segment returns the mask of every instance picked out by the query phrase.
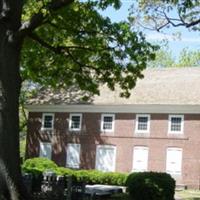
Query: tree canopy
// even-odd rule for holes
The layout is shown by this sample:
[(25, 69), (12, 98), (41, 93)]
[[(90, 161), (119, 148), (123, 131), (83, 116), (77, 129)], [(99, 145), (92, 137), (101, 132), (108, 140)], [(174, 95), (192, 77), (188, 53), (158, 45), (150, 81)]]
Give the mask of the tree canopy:
[[(51, 9), (53, 1), (48, 0), (34, 1), (29, 0), (25, 2), (22, 18), (22, 32), (27, 33), (24, 42), (21, 57), (21, 74), (23, 79), (30, 79), (34, 82), (49, 85), (56, 87), (63, 87), (77, 84), (80, 89), (89, 91), (98, 94), (98, 85), (106, 83), (110, 89), (114, 89), (117, 83), (122, 89), (122, 96), (128, 96), (128, 90), (134, 87), (136, 79), (143, 76), (141, 72), (146, 66), (147, 61), (154, 58), (153, 51), (156, 47), (145, 41), (143, 34), (139, 33), (133, 31), (127, 22), (113, 23), (107, 18), (100, 15), (98, 11), (105, 8), (109, 5), (113, 5), (116, 9), (120, 7), (120, 1), (78, 1), (73, 2), (69, 6), (65, 6), (60, 9)], [(41, 19), (33, 23), (34, 19), (42, 15)], [(36, 27), (33, 31), (34, 23)]]

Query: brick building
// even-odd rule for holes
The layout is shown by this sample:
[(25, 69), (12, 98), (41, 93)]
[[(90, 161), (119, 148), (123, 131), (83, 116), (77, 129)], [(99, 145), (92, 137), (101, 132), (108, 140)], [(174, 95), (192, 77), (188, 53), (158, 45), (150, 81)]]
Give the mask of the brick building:
[(145, 78), (137, 81), (137, 86), (132, 90), (130, 98), (124, 99), (119, 97), (119, 88), (113, 92), (109, 91), (104, 85), (100, 88), (101, 93), (100, 96), (93, 96), (86, 102), (82, 102), (83, 93), (74, 90), (70, 90), (51, 91), (47, 89), (40, 92), (35, 98), (31, 99), (27, 107), (29, 111), (29, 117), (27, 143), (27, 158), (39, 156), (50, 158), (60, 165), (72, 168), (91, 169), (96, 169), (104, 171), (117, 171), (121, 172), (142, 171), (161, 171), (170, 173), (176, 179), (177, 183), (186, 185), (190, 188), (200, 188), (200, 68), (169, 68), (167, 69), (148, 69), (144, 72)]

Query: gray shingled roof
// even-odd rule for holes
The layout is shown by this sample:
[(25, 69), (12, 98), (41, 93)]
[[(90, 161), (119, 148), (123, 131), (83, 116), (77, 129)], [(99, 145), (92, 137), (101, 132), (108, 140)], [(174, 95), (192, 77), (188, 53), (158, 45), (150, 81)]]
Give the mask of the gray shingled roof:
[[(100, 105), (105, 104), (109, 105), (112, 104), (116, 105), (131, 104), (171, 104), (194, 105), (200, 105), (200, 67), (198, 68), (175, 68), (153, 69), (148, 69), (144, 71), (144, 79), (138, 80), (135, 88), (131, 92), (131, 96), (127, 99), (119, 97), (120, 90), (116, 89), (114, 92), (109, 90), (105, 85), (100, 88), (100, 96), (93, 96), (87, 103), (90, 104), (95, 104)], [(29, 101), (29, 104), (46, 104), (44, 105), (53, 104), (78, 104), (86, 103), (81, 100), (84, 95), (84, 92), (80, 92), (72, 88), (70, 91), (65, 90), (53, 91), (49, 89), (46, 89), (42, 91), (36, 96)]]

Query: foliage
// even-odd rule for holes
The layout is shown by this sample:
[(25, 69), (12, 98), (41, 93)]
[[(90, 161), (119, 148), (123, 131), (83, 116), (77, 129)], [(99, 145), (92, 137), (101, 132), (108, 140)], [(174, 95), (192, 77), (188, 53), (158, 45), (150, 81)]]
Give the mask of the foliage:
[(159, 49), (156, 53), (155, 60), (151, 61), (148, 62), (147, 66), (150, 67), (157, 68), (170, 67), (174, 67), (176, 66), (175, 62), (175, 58), (173, 58), (172, 53), (172, 52), (167, 49), (169, 48), (163, 48)]
[(74, 174), (78, 182), (81, 181), (83, 181), (90, 184), (99, 184), (116, 185), (125, 185), (126, 180), (127, 176), (127, 174), (114, 172), (102, 172), (95, 170), (78, 170), (77, 172), (76, 170)]
[(25, 157), (26, 145), (26, 139), (20, 139), (20, 157), (22, 160), (21, 159), (22, 163)]
[(126, 180), (127, 178), (127, 174), (123, 173), (113, 172), (102, 172), (95, 170), (74, 170), (67, 168), (62, 167), (58, 167), (54, 162), (45, 158), (34, 158), (26, 160), (22, 166), (22, 170), (25, 172), (38, 175), (43, 173), (43, 172), (47, 170), (51, 170), (57, 174), (58, 175), (69, 175), (73, 177), (77, 182), (81, 182), (83, 181), (89, 184), (98, 184), (119, 185), (125, 185)]
[(133, 173), (129, 175), (126, 182), (131, 199), (135, 200), (139, 199), (144, 200), (174, 200), (175, 186), (175, 181), (170, 175), (165, 173), (151, 172), (141, 172), (137, 173)]
[(179, 58), (179, 62), (177, 64), (178, 67), (196, 67), (200, 66), (200, 51), (188, 51), (187, 49), (183, 49), (180, 54)]
[(173, 67), (200, 67), (200, 51), (192, 51), (185, 49), (183, 49), (180, 53), (179, 57), (176, 60), (176, 58), (172, 56), (172, 52), (171, 51), (170, 52), (168, 47), (163, 47), (165, 48), (160, 48), (156, 53), (155, 60), (151, 61), (150, 60), (147, 64), (148, 67), (154, 68)]
[(33, 82), (48, 85), (55, 87), (62, 87), (71, 86), (75, 84), (82, 90), (89, 91), (98, 95), (98, 88), (99, 84), (106, 84), (113, 91), (117, 83), (122, 89), (121, 95), (126, 97), (130, 96), (128, 90), (134, 87), (137, 78), (143, 78), (142, 71), (146, 66), (147, 61), (154, 58), (154, 51), (156, 47), (145, 41), (145, 37), (140, 33), (135, 33), (127, 22), (112, 23), (109, 18), (103, 18), (96, 9), (103, 9), (110, 4), (114, 4), (117, 8), (120, 6), (119, 1), (76, 1), (68, 6), (56, 11), (49, 13), (41, 10), (47, 9), (46, 5), (49, 1), (39, 1), (36, 2), (28, 1), (24, 8), (23, 20), (25, 24), (30, 16), (41, 11), (43, 16), (47, 21), (32, 32), (25, 38), (22, 51), (21, 62), (21, 74), (24, 79), (32, 80)]
[(38, 175), (47, 170), (50, 170), (55, 172), (58, 166), (52, 161), (48, 159), (44, 158), (31, 158), (33, 159), (28, 159), (23, 163), (22, 168), (23, 172), (27, 173), (31, 173), (35, 175)]
[(186, 1), (180, 0), (137, 0), (132, 6), (130, 10), (130, 21), (135, 25), (139, 25), (140, 27), (147, 28), (153, 30), (160, 31), (165, 28), (182, 26), (188, 28), (192, 30), (199, 31), (200, 29), (200, 11), (199, 9), (200, 5), (200, 1), (196, 0), (184, 0)]

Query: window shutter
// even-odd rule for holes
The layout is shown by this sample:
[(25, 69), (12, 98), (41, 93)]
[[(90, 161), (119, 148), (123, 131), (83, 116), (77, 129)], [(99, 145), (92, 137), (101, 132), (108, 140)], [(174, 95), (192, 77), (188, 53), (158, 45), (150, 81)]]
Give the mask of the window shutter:
[(104, 146), (102, 145), (103, 146), (99, 146), (97, 147), (96, 158), (96, 169), (101, 171), (110, 172), (115, 171), (115, 148), (113, 147)]
[(68, 144), (67, 151), (67, 167), (75, 168), (79, 168), (80, 162), (80, 144)]
[(51, 159), (52, 150), (51, 143), (42, 143), (41, 141), (40, 146), (40, 155), (38, 156), (46, 158)]
[(182, 149), (176, 148), (168, 148), (167, 151), (167, 158), (166, 171), (171, 174), (181, 174), (182, 157)]
[(134, 147), (134, 151), (133, 156), (134, 156), (133, 161), (133, 171), (146, 171), (148, 166), (148, 148), (146, 147)]

